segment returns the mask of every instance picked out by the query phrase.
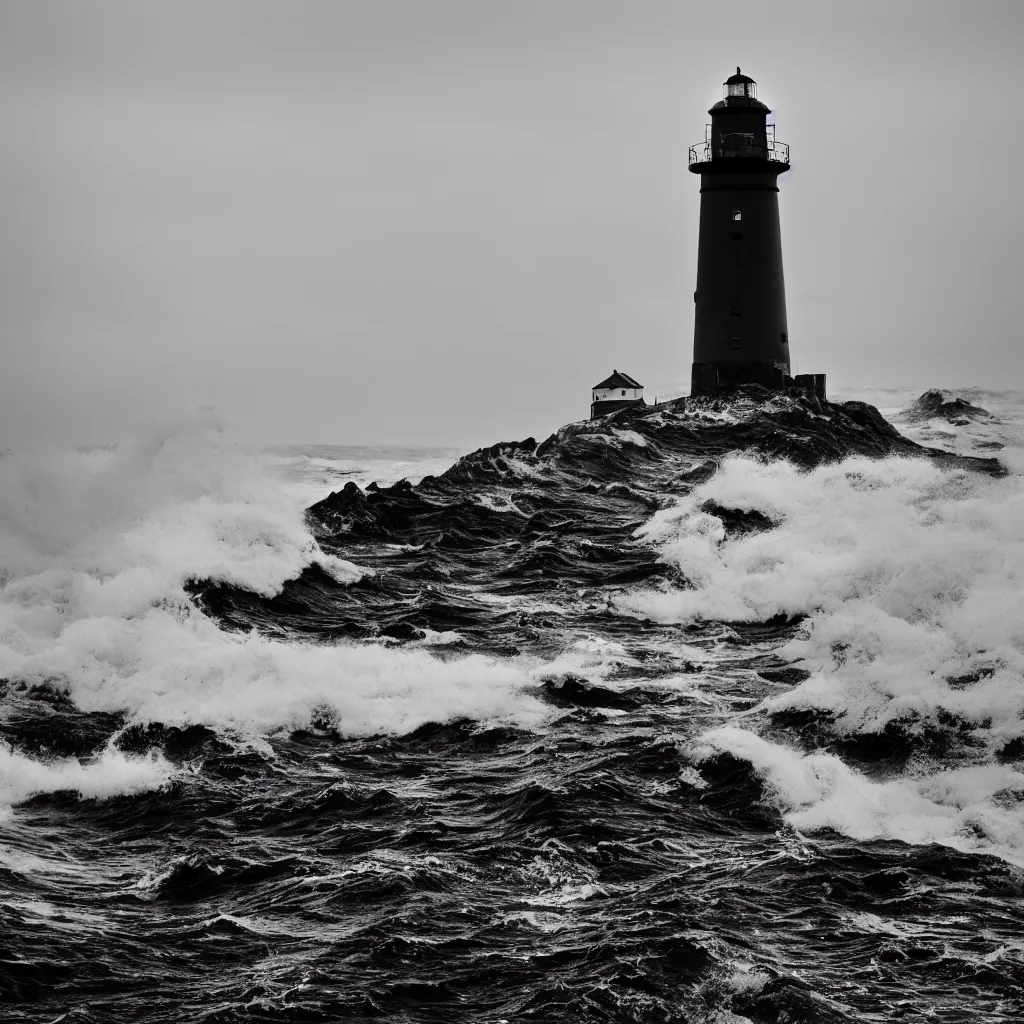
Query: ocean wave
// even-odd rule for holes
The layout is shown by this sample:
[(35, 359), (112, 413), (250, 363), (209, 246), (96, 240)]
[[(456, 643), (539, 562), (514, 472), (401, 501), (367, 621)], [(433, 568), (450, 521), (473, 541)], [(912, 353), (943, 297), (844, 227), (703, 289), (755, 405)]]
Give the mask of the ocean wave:
[(805, 753), (733, 725), (706, 732), (687, 746), (687, 753), (698, 763), (711, 760), (724, 753), (750, 764), (764, 784), (763, 799), (779, 811), (790, 826), (810, 834), (828, 828), (857, 840), (894, 839), (916, 846), (938, 843), (967, 852), (994, 854), (1024, 867), (1024, 822), (1020, 813), (1024, 795), (1024, 774), (1006, 765), (984, 764), (928, 772), (922, 767), (896, 778), (872, 779), (829, 752)]
[(887, 1020), (896, 1015), (960, 1019), (966, 998), (976, 1018), (1009, 1019), (1021, 995), (1024, 766), (1017, 622), (1020, 463), (1010, 414), (905, 421), (906, 433), (953, 430), (945, 452), (921, 448), (868, 407), (750, 390), (568, 425), (548, 439), (493, 445), (415, 483), (350, 481), (303, 513), (297, 496), (319, 479), (341, 480), (329, 451), (281, 465), (202, 424), (134, 445), (40, 459), (0, 458), (0, 669), (0, 922), (5, 934), (0, 989), (27, 1019), (52, 1020), (76, 1004), (105, 1019), (457, 1018), (631, 1020)]
[(38, 796), (71, 791), (83, 799), (105, 800), (118, 796), (127, 796), (160, 789), (168, 785), (174, 775), (174, 768), (158, 752), (142, 757), (128, 756), (111, 747), (87, 762), (72, 758), (42, 761), (22, 754), (0, 744), (0, 816), (12, 806)]
[[(804, 618), (802, 632), (778, 652), (808, 671), (811, 678), (764, 704), (772, 713), (798, 709), (826, 712), (836, 733), (883, 730), (892, 720), (918, 721), (946, 714), (985, 730), (992, 745), (1004, 745), (1024, 734), (1024, 628), (1015, 607), (1024, 573), (1024, 478), (1015, 473), (1001, 479), (942, 469), (917, 459), (847, 460), (802, 474), (787, 464), (736, 458), (726, 461), (717, 475), (669, 508), (658, 513), (638, 532), (688, 579), (689, 588), (636, 589), (615, 599), (619, 610), (665, 622), (709, 620), (758, 623), (779, 615)], [(760, 517), (769, 527), (750, 531), (730, 531), (720, 508)]]
[(196, 723), (260, 732), (304, 727), (326, 715), (343, 735), (411, 729), (438, 716), (536, 719), (540, 706), (519, 691), (527, 677), (517, 668), (475, 655), (450, 666), (424, 652), (392, 651), (379, 647), (331, 646), (227, 633), (194, 606), (187, 588), (196, 575), (270, 599), (288, 581), (315, 565), (342, 588), (360, 579), (364, 572), (351, 562), (321, 550), (300, 514), (257, 457), (245, 452), (221, 430), (202, 423), (140, 442), (97, 451), (6, 456), (0, 463), (0, 553), (4, 567), (0, 590), (0, 676), (13, 685), (55, 688), (67, 693), (82, 711), (124, 711), (137, 722)]

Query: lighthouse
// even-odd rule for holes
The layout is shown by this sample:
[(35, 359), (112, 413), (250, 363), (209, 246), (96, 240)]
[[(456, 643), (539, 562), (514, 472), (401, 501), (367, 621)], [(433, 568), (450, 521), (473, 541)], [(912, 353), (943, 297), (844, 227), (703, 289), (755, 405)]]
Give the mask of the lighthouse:
[(711, 123), (706, 127), (705, 141), (689, 149), (689, 170), (700, 176), (700, 213), (691, 394), (700, 394), (739, 384), (756, 384), (775, 389), (795, 386), (824, 398), (825, 380), (822, 374), (791, 375), (791, 350), (787, 317), (777, 179), (790, 168), (789, 147), (775, 139), (775, 125), (766, 123), (770, 108), (756, 98), (756, 82), (738, 69), (724, 84), (724, 97), (710, 109)]

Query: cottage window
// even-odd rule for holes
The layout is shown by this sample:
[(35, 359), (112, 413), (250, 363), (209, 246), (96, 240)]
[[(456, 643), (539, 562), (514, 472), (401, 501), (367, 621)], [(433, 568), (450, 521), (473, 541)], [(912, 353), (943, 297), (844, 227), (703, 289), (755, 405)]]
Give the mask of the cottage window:
[(624, 389), (622, 390), (621, 391), (621, 395), (624, 396), (625, 396), (626, 392)]

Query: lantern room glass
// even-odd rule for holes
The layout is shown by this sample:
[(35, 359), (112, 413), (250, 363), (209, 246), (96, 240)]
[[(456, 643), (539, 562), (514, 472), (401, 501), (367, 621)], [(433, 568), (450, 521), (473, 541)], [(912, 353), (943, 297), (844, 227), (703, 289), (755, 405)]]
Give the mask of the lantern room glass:
[(727, 83), (725, 87), (725, 98), (745, 96), (752, 99), (756, 98), (756, 83), (752, 82), (747, 82)]

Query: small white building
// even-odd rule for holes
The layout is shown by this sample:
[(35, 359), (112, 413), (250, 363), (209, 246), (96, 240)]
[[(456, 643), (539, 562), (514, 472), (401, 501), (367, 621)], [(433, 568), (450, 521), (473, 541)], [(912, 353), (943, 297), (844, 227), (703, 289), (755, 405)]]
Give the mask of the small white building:
[(609, 377), (593, 386), (591, 412), (592, 419), (631, 405), (644, 404), (643, 393), (643, 386), (629, 376), (615, 369)]

